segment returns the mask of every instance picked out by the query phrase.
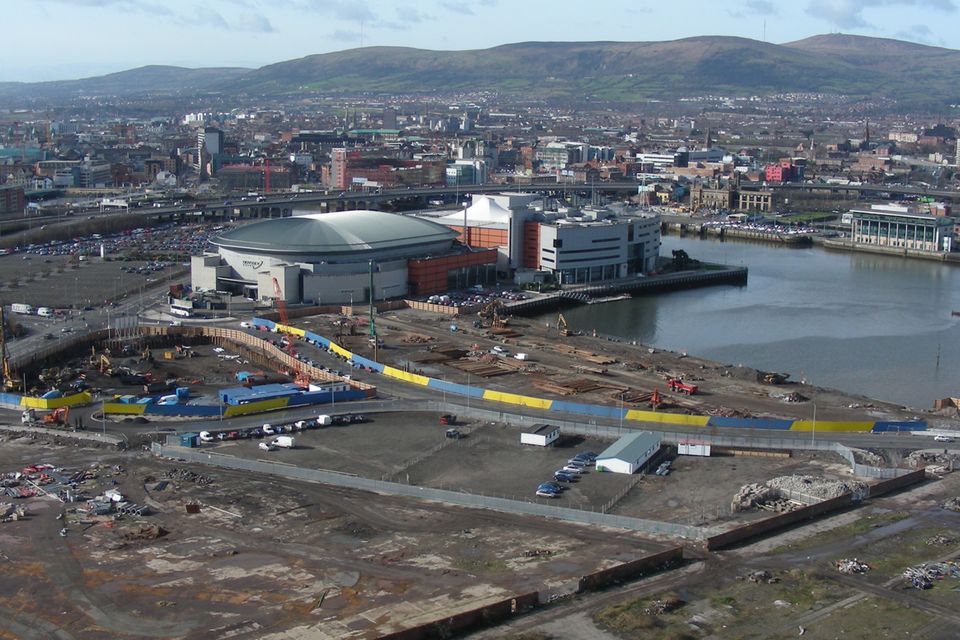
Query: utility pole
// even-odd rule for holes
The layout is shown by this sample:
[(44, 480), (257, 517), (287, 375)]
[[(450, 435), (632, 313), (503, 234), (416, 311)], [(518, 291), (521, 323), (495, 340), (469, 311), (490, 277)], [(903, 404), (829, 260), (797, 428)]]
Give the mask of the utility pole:
[(371, 258), (369, 262), (369, 294), (370, 298), (369, 305), (369, 333), (374, 345), (374, 361), (378, 361), (378, 340), (375, 326), (374, 311), (375, 313), (374, 302), (374, 279), (373, 275), (374, 271), (374, 262)]

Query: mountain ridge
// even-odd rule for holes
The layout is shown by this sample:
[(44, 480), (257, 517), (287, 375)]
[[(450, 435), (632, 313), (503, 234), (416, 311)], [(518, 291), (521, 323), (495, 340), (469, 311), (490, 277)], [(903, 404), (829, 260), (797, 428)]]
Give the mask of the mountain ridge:
[(0, 83), (0, 96), (11, 98), (27, 95), (51, 99), (91, 95), (134, 96), (162, 92), (184, 95), (211, 92), (236, 95), (273, 97), (305, 92), (342, 92), (447, 93), (459, 91), (494, 91), (505, 95), (630, 103), (647, 100), (711, 94), (758, 95), (783, 92), (841, 94), (859, 97), (894, 94), (901, 102), (960, 102), (960, 51), (896, 40), (841, 34), (825, 34), (778, 45), (734, 36), (698, 36), (668, 41), (634, 42), (519, 42), (478, 50), (442, 51), (407, 47), (368, 47), (306, 56), (253, 69), (234, 67), (191, 69), (157, 64), (91, 78), (37, 83)]

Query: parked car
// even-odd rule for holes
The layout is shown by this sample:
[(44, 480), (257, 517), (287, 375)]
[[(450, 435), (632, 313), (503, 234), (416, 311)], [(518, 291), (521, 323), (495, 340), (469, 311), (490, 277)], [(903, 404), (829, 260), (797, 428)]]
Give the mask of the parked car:
[(199, 438), (201, 442), (213, 442), (215, 439), (213, 435), (208, 431), (201, 431), (199, 434)]
[(554, 479), (561, 482), (565, 482), (569, 483), (574, 482), (577, 476), (574, 474), (570, 473), (560, 470), (559, 470), (554, 473)]
[(447, 429), (445, 432), (445, 437), (451, 439), (458, 440), (462, 437), (462, 433), (457, 429)]
[(944, 435), (940, 434), (942, 435), (937, 435), (934, 437), (934, 441), (939, 442), (947, 442), (945, 443), (953, 442), (953, 438), (949, 436)]
[(537, 490), (535, 495), (538, 497), (553, 498), (557, 497), (557, 493), (549, 491), (545, 491)]
[(555, 482), (551, 481), (548, 481), (541, 484), (539, 488), (545, 487), (553, 490), (557, 492), (562, 492), (566, 487)]
[(268, 423), (267, 423), (262, 426), (262, 433), (269, 436), (276, 435), (278, 432), (275, 427)]
[(591, 451), (584, 451), (578, 453), (574, 458), (580, 458), (588, 460), (590, 462), (594, 462), (599, 455)]
[(270, 442), (262, 441), (258, 443), (259, 449), (266, 451), (274, 451), (277, 447)]
[(581, 474), (585, 472), (585, 469), (582, 467), (577, 467), (566, 465), (560, 470), (573, 474)]

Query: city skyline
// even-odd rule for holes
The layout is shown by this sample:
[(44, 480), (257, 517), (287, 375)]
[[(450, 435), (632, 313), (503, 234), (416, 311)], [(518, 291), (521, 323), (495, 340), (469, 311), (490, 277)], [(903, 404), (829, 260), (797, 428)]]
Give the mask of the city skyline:
[(679, 0), (666, 7), (643, 1), (627, 10), (614, 4), (587, 5), (534, 2), (509, 6), (501, 0), (425, 0), (410, 8), (398, 0), (211, 0), (205, 3), (145, 0), (13, 0), (21, 24), (36, 25), (36, 29), (11, 29), (8, 33), (8, 62), (0, 72), (0, 81), (42, 81), (89, 77), (152, 64), (198, 67), (240, 66), (253, 68), (310, 55), (367, 46), (401, 46), (443, 50), (481, 49), (521, 41), (657, 41), (705, 35), (726, 35), (783, 43), (832, 32), (898, 39), (960, 50), (958, 3), (954, 0), (808, 0), (784, 7), (768, 0), (751, 0), (726, 7), (691, 0)]

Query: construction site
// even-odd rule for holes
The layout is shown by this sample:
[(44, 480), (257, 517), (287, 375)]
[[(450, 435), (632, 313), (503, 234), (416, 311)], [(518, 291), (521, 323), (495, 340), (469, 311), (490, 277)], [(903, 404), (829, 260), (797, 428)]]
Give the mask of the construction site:
[[(956, 455), (933, 447), (932, 437), (896, 433), (870, 435), (846, 457), (808, 441), (756, 437), (754, 444), (714, 444), (709, 456), (680, 454), (726, 432), (716, 426), (676, 434), (635, 475), (587, 471), (554, 497), (542, 498), (533, 491), (580, 450), (604, 451), (622, 432), (651, 426), (623, 419), (627, 411), (795, 424), (807, 420), (813, 393), (825, 431), (836, 420), (868, 425), (917, 421), (900, 406), (790, 382), (789, 377), (582, 335), (559, 314), (549, 325), (523, 319), (498, 300), (462, 317), (409, 308), (383, 309), (372, 318), (356, 309), (277, 310), (282, 326), (299, 327), (302, 337), (239, 318), (220, 328), (162, 327), (92, 335), (4, 377), (37, 398), (52, 392), (90, 394), (88, 406), (8, 411), (11, 424), (30, 428), (4, 431), (1, 453), (2, 632), (11, 637), (427, 638), (472, 633), (477, 637), (556, 638), (637, 637), (792, 637), (802, 630), (850, 629), (884, 619), (894, 636), (907, 618), (931, 637), (954, 637), (960, 625), (947, 603), (956, 585), (950, 563), (958, 554)], [(332, 406), (288, 408), (232, 418), (218, 413), (194, 418), (121, 412), (149, 397), (155, 405), (216, 407), (225, 388), (300, 381), (314, 376), (376, 390)], [(293, 425), (319, 413), (365, 415), (364, 419), (297, 431), (293, 448), (265, 452), (257, 443), (258, 424)], [(569, 401), (616, 410), (620, 421), (490, 402), (500, 394), (520, 394), (554, 404)], [(544, 419), (560, 426), (561, 437), (550, 447), (520, 446), (522, 428)], [(406, 375), (485, 391), (460, 397), (406, 382)], [(202, 429), (223, 437), (180, 448), (181, 435)], [(854, 557), (873, 568), (861, 573), (842, 573), (833, 563)], [(890, 472), (886, 479), (854, 475), (850, 462)], [(362, 367), (359, 357), (390, 367), (391, 375)], [(924, 415), (931, 428), (949, 424), (949, 416)], [(348, 488), (360, 482), (379, 483), (375, 492)], [(340, 352), (308, 337), (326, 336)]]

